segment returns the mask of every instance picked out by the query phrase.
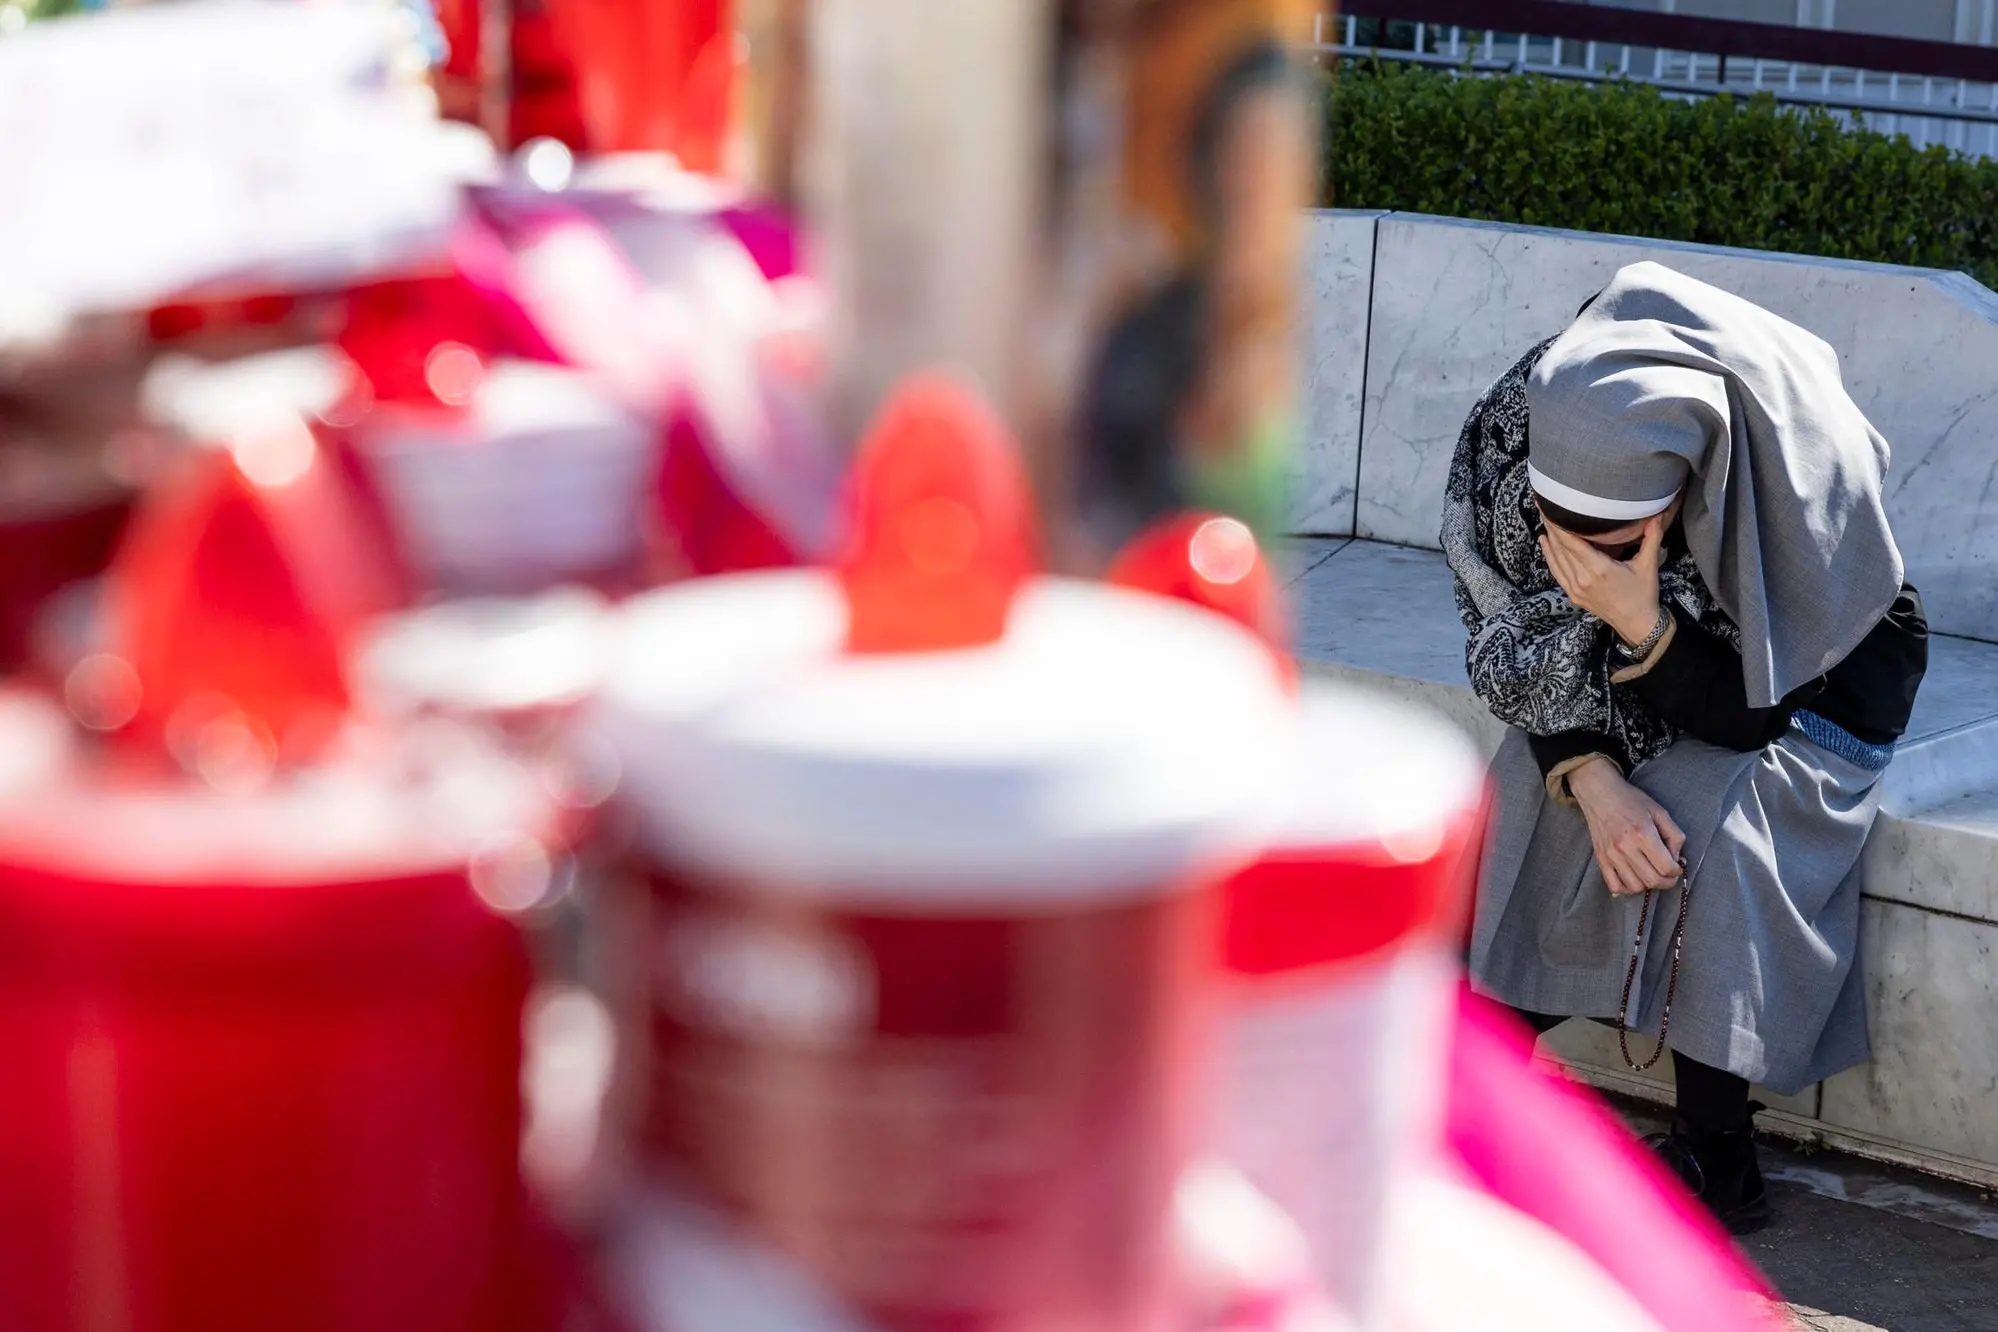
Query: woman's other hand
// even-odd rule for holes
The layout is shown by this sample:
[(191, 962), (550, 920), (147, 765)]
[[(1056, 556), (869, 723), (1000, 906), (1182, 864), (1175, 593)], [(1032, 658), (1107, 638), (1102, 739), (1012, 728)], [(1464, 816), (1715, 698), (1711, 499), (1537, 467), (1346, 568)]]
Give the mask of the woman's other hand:
[(1659, 571), (1666, 515), (1655, 516), (1645, 522), (1639, 552), (1625, 563), (1611, 558), (1586, 540), (1549, 523), (1538, 542), (1553, 577), (1574, 604), (1608, 624), (1626, 644), (1639, 644), (1655, 629), (1660, 613)]
[(1568, 773), (1567, 782), (1587, 821), (1596, 859), (1611, 894), (1622, 896), (1669, 887), (1678, 881), (1682, 872), (1679, 860), (1686, 838), (1667, 810), (1626, 780), (1611, 761), (1598, 758)]

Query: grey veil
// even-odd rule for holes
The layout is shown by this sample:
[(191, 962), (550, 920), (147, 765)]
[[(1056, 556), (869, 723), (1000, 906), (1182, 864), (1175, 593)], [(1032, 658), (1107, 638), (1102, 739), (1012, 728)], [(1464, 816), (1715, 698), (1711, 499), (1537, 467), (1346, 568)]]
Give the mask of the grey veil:
[(1650, 261), (1628, 266), (1534, 364), (1526, 379), (1531, 465), (1570, 494), (1601, 497), (1609, 511), (1687, 488), (1682, 527), (1693, 559), (1721, 609), (1738, 625), (1748, 702), (1767, 707), (1842, 660), (1874, 626), (1899, 593), (1904, 568), (1885, 515), (1882, 492), (1890, 447), (1844, 390), (1836, 353), (1817, 336), (1737, 297)]

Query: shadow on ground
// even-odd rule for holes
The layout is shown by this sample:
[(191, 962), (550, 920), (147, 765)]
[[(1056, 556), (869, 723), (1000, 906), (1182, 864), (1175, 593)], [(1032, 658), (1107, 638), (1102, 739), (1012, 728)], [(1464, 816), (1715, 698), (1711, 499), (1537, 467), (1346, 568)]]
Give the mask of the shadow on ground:
[[(1769, 1173), (1776, 1220), (1765, 1230), (1742, 1240), (1742, 1248), (1792, 1307), (1798, 1327), (1813, 1332), (1998, 1332), (1998, 1198), (1990, 1193), (1830, 1152), (1801, 1150), (1780, 1140), (1763, 1140), (1764, 1172)], [(1618, 1106), (1635, 1131), (1642, 1133), (1665, 1127), (1658, 1107), (1619, 1099)]]
[[(1777, 1218), (1767, 1230), (1744, 1239), (1742, 1246), (1785, 1298), (1811, 1312), (1801, 1316), (1812, 1332), (1856, 1332), (1876, 1328), (1891, 1332), (1998, 1332), (1998, 1240), (1813, 1192), (1801, 1184), (1780, 1179), (1771, 1183)], [(1765, 1162), (1785, 1174), (1794, 1165), (1835, 1178), (1847, 1159), (1826, 1152), (1806, 1156), (1773, 1144), (1765, 1148)], [(1910, 1173), (1911, 1187), (1947, 1188)]]

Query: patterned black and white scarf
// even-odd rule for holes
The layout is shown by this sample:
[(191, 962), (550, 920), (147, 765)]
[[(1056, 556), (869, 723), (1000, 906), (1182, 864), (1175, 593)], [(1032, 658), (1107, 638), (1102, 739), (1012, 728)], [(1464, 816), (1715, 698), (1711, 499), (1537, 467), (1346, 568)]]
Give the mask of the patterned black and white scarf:
[[(1554, 580), (1537, 545), (1542, 523), (1529, 485), (1527, 377), (1555, 338), (1534, 347), (1478, 400), (1462, 430), (1447, 481), (1440, 541), (1454, 576), (1455, 599), (1468, 633), (1466, 669), (1475, 693), (1500, 720), (1539, 736), (1584, 729), (1609, 736), (1627, 770), (1663, 752), (1678, 737), (1675, 729), (1646, 706), (1630, 685), (1612, 684), (1610, 677), (1623, 664), (1614, 660), (1612, 633), (1604, 623), (1575, 606)], [(1680, 547), (1660, 568), (1661, 596), (1738, 649), (1739, 631), (1715, 603), (1690, 554)]]

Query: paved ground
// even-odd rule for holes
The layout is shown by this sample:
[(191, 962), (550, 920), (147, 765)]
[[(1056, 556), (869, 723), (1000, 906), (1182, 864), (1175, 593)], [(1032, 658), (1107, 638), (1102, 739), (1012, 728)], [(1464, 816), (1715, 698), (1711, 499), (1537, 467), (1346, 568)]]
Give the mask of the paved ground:
[[(1998, 1195), (1829, 1152), (1804, 1153), (1778, 1141), (1764, 1141), (1763, 1158), (1777, 1217), (1769, 1228), (1742, 1241), (1744, 1249), (1791, 1305), (1798, 1327), (1813, 1332), (1998, 1332)], [(1625, 1115), (1643, 1132), (1659, 1127), (1656, 1108), (1625, 1103)]]

